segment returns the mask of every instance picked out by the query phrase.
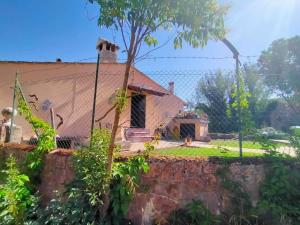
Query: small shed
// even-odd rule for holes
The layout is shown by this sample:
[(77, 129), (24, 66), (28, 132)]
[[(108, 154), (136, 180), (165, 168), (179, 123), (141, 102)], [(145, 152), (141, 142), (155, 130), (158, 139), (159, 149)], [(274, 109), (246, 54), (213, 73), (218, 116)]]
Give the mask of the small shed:
[(172, 121), (168, 126), (171, 132), (173, 131), (178, 132), (179, 138), (179, 139), (183, 139), (187, 137), (191, 137), (193, 140), (200, 141), (209, 141), (208, 130), (208, 122), (209, 124), (208, 115), (204, 114), (200, 116), (194, 113), (188, 112), (184, 112), (186, 113), (179, 113)]

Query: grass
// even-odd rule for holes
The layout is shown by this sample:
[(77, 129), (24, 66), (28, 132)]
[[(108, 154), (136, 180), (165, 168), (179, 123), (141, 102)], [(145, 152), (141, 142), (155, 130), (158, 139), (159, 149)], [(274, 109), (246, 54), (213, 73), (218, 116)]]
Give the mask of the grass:
[[(181, 156), (191, 156), (216, 157), (239, 157), (239, 152), (237, 151), (226, 151), (214, 148), (200, 148), (194, 147), (196, 148), (190, 147), (179, 147), (175, 148), (165, 149), (158, 150), (157, 149), (156, 154), (162, 155)], [(264, 155), (262, 154), (264, 153), (244, 152), (243, 155), (245, 157), (256, 157)]]
[[(238, 148), (239, 146), (238, 140), (212, 140), (209, 144), (217, 146), (228, 147), (234, 147)], [(255, 143), (251, 141), (243, 141), (243, 148), (250, 149), (262, 149), (262, 147), (259, 143)], [(285, 146), (288, 144), (280, 143), (276, 143), (276, 144), (278, 147)]]

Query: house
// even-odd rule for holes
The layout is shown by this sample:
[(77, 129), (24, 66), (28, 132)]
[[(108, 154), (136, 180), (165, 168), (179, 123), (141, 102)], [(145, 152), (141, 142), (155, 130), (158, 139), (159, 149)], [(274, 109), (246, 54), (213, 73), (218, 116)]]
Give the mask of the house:
[[(94, 88), (95, 83), (96, 63), (82, 62), (63, 62), (59, 59), (53, 62), (0, 61), (0, 108), (12, 105), (13, 97), (13, 89), (16, 72), (18, 72), (23, 91), (35, 114), (46, 121), (50, 122), (50, 109), (54, 109), (55, 120), (56, 126), (59, 125), (57, 131), (60, 137), (68, 137), (87, 138), (90, 134)], [(168, 127), (179, 112), (184, 108), (185, 102), (174, 94), (174, 82), (170, 82), (167, 88), (163, 87), (137, 69), (132, 67), (130, 73), (128, 88), (128, 104), (125, 110), (121, 115), (120, 126), (117, 137), (119, 140), (140, 141), (145, 141), (150, 139), (158, 129), (164, 129)], [(118, 46), (104, 40), (101, 41), (98, 90), (96, 105), (96, 118), (97, 122), (94, 127), (101, 127), (112, 128), (113, 120), (114, 116), (113, 101), (117, 89), (122, 86), (125, 64), (117, 63), (117, 56)], [(24, 139), (30, 138), (34, 133), (26, 121), (19, 116), (16, 119), (16, 123), (22, 126)]]

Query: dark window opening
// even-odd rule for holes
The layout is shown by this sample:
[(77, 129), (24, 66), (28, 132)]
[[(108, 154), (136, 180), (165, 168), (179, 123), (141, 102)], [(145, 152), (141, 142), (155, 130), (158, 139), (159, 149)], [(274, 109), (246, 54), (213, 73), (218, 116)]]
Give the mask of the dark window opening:
[(115, 52), (116, 48), (116, 46), (115, 45), (111, 45), (111, 51), (114, 52)]
[(106, 50), (108, 50), (109, 51), (111, 46), (108, 42), (106, 45)]
[(187, 137), (191, 137), (191, 138), (195, 139), (195, 124), (180, 124), (180, 138), (183, 139)]

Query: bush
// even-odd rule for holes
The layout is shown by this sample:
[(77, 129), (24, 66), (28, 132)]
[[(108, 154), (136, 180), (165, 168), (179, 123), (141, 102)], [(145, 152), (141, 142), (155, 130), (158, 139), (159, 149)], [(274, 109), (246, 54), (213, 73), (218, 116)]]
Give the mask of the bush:
[[(184, 208), (176, 210), (172, 212), (167, 220), (168, 224), (173, 225), (188, 225), (186, 224), (193, 225), (211, 225), (218, 224), (219, 222), (214, 215), (212, 215), (210, 211), (203, 205), (201, 201), (197, 201), (193, 200), (191, 203), (187, 204)], [(159, 224), (159, 221), (158, 223), (155, 224)]]
[(292, 165), (287, 165), (283, 162), (279, 162), (271, 165), (267, 170), (266, 178), (264, 183), (261, 189), (261, 198), (259, 206), (268, 213), (274, 215), (272, 216), (279, 219), (283, 218), (292, 220), (294, 224), (300, 224), (300, 210), (299, 206), (300, 202), (300, 190), (299, 192), (300, 178), (299, 169), (290, 163), (288, 163)]
[[(73, 157), (73, 163), (75, 174), (75, 179), (69, 186), (66, 193), (57, 196), (57, 198), (52, 200), (46, 208), (39, 207), (32, 213), (31, 217), (36, 218), (37, 224), (74, 225), (80, 224), (99, 225), (110, 225), (125, 224), (124, 217), (127, 213), (128, 208), (140, 179), (140, 173), (148, 171), (149, 167), (144, 156), (137, 156), (124, 162), (114, 162), (113, 173), (109, 174), (107, 171), (107, 157), (111, 132), (105, 129), (94, 130), (90, 148), (79, 149)], [(109, 208), (107, 213), (106, 209), (109, 202)], [(29, 225), (35, 225), (34, 223)]]
[(93, 132), (93, 136), (91, 140), (91, 146), (77, 151), (73, 157), (73, 165), (75, 173), (75, 183), (81, 185), (78, 188), (82, 189), (87, 196), (89, 196), (89, 201), (91, 205), (96, 206), (103, 206), (103, 196), (107, 193), (109, 186), (110, 179), (109, 175), (107, 171), (107, 164), (109, 143), (111, 134), (109, 130), (105, 129), (97, 129)]
[(88, 224), (93, 225), (102, 224), (104, 215), (101, 215), (104, 202), (104, 198), (109, 189), (110, 177), (107, 171), (107, 155), (110, 137), (110, 131), (106, 129), (98, 129), (93, 132), (93, 134), (90, 147), (77, 150), (72, 158), (75, 175), (74, 179), (67, 187), (66, 193), (60, 195), (58, 194), (56, 198), (52, 200), (46, 208), (39, 207), (32, 213), (31, 217), (36, 219), (39, 224), (67, 225)]
[(115, 163), (113, 169), (110, 197), (110, 205), (109, 212), (110, 220), (111, 224), (116, 225), (122, 225), (125, 217), (128, 211), (130, 202), (131, 202), (134, 196), (135, 191), (139, 184), (140, 180), (140, 173), (149, 171), (149, 166), (146, 161), (144, 156), (137, 156), (132, 158), (125, 162)]
[(25, 221), (25, 216), (28, 209), (33, 206), (35, 202), (35, 198), (32, 196), (30, 191), (27, 186), (29, 182), (29, 177), (24, 174), (21, 174), (17, 166), (15, 158), (11, 156), (7, 159), (6, 167), (7, 165), (7, 170), (2, 171), (6, 177), (4, 185), (0, 185), (0, 223), (4, 225), (23, 225)]
[(98, 209), (90, 205), (88, 197), (83, 193), (83, 191), (77, 188), (73, 188), (68, 191), (68, 196), (63, 196), (57, 193), (56, 198), (51, 200), (46, 207), (39, 205), (33, 210), (31, 212), (26, 222), (26, 225), (40, 225), (44, 224), (59, 225), (75, 225), (82, 224), (99, 225), (102, 223), (96, 222), (96, 216)]

